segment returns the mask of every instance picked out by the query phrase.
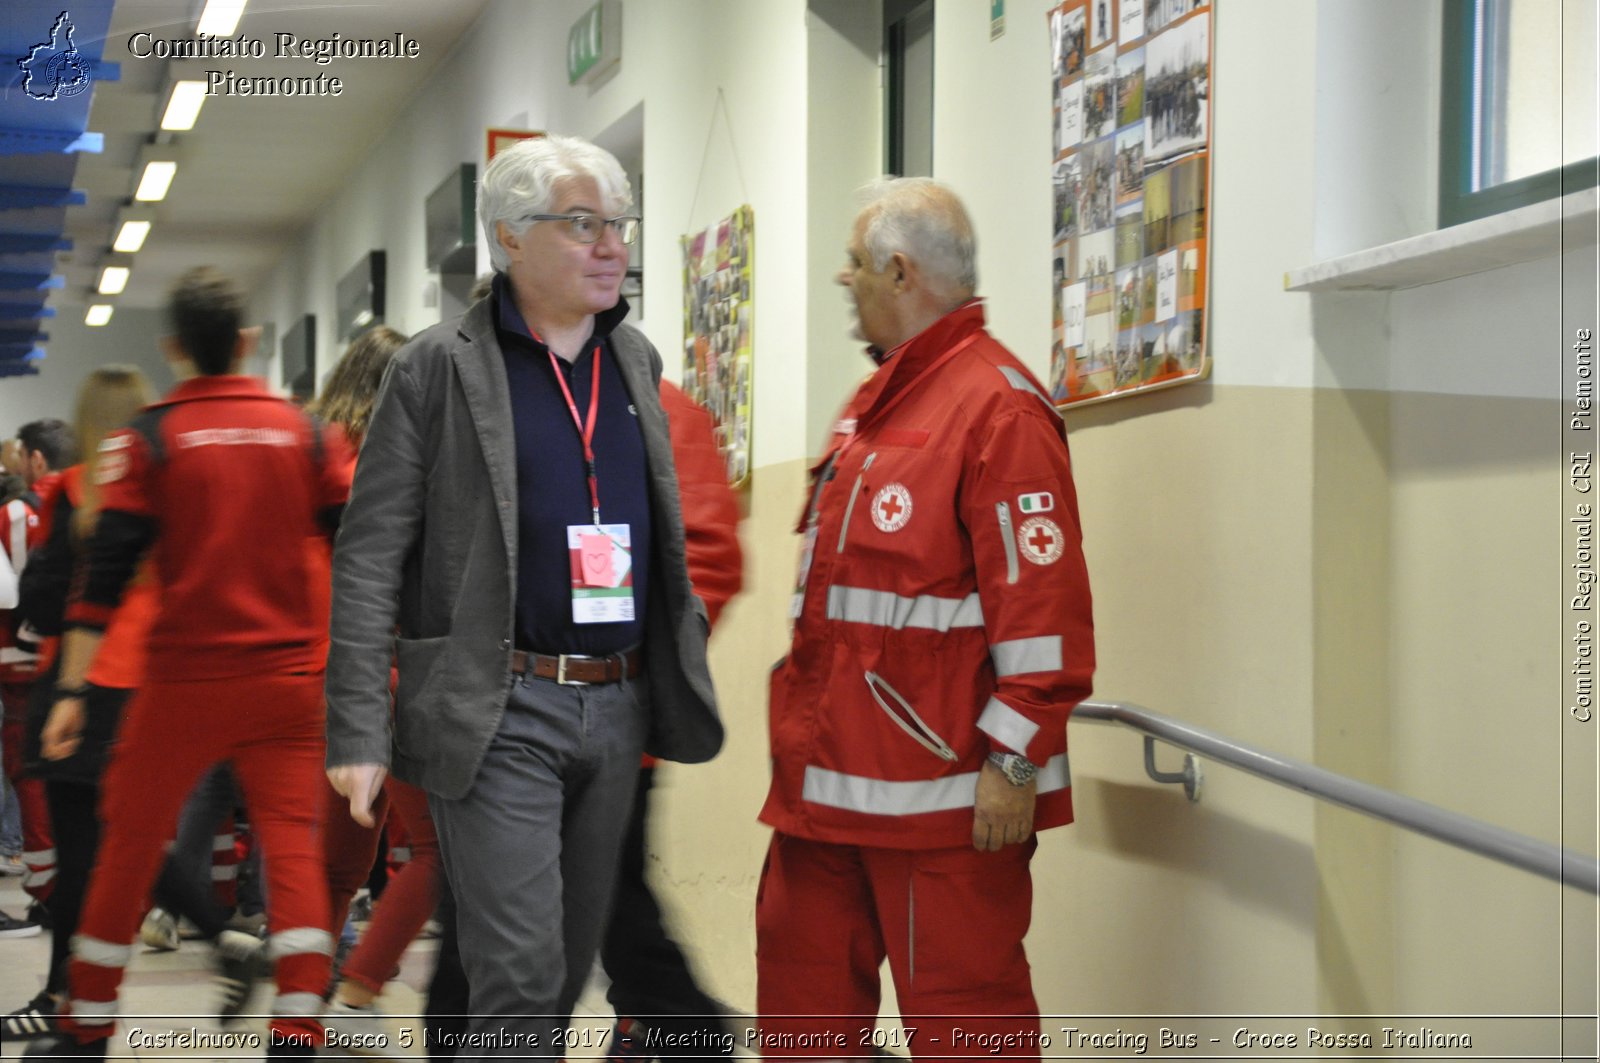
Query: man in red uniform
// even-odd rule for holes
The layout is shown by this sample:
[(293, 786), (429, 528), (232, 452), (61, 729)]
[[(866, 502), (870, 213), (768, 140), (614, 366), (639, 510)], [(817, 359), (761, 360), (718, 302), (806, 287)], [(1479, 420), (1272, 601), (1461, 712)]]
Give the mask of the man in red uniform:
[(763, 1055), (870, 1056), (861, 1034), (879, 1008), (879, 965), (887, 956), (905, 1026), (917, 1028), (912, 1055), (1039, 1055), (1037, 1008), (1022, 942), (1031, 919), (1033, 832), (1071, 821), (1065, 726), (1070, 709), (1090, 692), (1094, 653), (1089, 589), (1064, 426), (1032, 374), (982, 327), (970, 220), (954, 193), (927, 179), (898, 179), (876, 185), (855, 224), (840, 283), (851, 290), (861, 337), (879, 367), (851, 399), (812, 475), (790, 653), (772, 675), (769, 713), (774, 776), (761, 819), (775, 829), (757, 901), (758, 1004)]
[(272, 1009), (270, 1054), (311, 1054), (323, 1035), (319, 1020), (332, 950), (324, 875), (314, 834), (323, 753), (320, 643), (322, 622), (312, 601), (307, 538), (334, 529), (348, 489), (343, 439), (247, 377), (233, 375), (256, 343), (253, 330), (241, 330), (242, 296), (227, 278), (204, 266), (183, 275), (172, 292), (167, 356), (180, 382), (173, 392), (103, 443), (95, 472), (103, 507), (89, 550), (89, 571), (69, 604), (58, 698), (42, 738), (45, 757), (70, 755), (83, 724), (84, 677), (106, 619), (147, 550), (154, 562), (161, 604), (150, 634), (147, 681), (130, 701), (103, 788), (104, 837), (74, 944), (65, 1038), (37, 1044), (29, 1054), (102, 1056), (116, 1019), (117, 991), (152, 883), (184, 800), (203, 771), (219, 761), (231, 762), (261, 837), (271, 902), (267, 951), (275, 962), (279, 994)]
[[(24, 889), (32, 899), (24, 919), (18, 920), (0, 914), (0, 938), (34, 935), (49, 921), (45, 910), (56, 872), (56, 857), (42, 781), (24, 776), (22, 753), (29, 692), (39, 673), (35, 646), (14, 633), (15, 619), (9, 611), (0, 611), (0, 700), (4, 707), (3, 734), (0, 738), (6, 778), (14, 789), (22, 816), (23, 838)], [(77, 445), (73, 429), (62, 420), (48, 419), (29, 422), (19, 430), (14, 455), (29, 491), (0, 508), (0, 549), (5, 551), (14, 572), (22, 572), (28, 553), (42, 544), (45, 531), (39, 517), (58, 487), (62, 469), (77, 462)]]

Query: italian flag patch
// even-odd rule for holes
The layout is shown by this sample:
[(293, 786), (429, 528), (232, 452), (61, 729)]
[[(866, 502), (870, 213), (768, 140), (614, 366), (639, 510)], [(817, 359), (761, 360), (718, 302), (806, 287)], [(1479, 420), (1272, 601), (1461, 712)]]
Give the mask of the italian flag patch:
[(1020, 512), (1024, 514), (1034, 514), (1052, 511), (1054, 507), (1053, 495), (1049, 491), (1020, 495), (1018, 501)]

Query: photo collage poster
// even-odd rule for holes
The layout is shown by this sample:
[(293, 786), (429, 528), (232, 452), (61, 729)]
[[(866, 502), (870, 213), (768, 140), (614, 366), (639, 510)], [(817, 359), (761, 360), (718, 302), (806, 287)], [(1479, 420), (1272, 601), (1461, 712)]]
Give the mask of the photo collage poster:
[(1208, 204), (1211, 116), (1211, 0), (1067, 0), (1048, 14), (1053, 53), (1053, 345), (1049, 387), (1057, 406), (1103, 399), (1201, 378), (1210, 370), (1207, 350)]
[(748, 482), (751, 465), (751, 401), (753, 346), (752, 272), (754, 219), (752, 207), (746, 205), (703, 231), (681, 238), (684, 260), (685, 326), (683, 389), (710, 412), (715, 424), (716, 441), (725, 459), (729, 484), (737, 489)]

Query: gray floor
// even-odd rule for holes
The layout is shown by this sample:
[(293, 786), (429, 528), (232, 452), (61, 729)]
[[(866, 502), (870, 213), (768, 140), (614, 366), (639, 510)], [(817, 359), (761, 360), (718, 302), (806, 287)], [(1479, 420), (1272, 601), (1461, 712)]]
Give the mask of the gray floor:
[[(162, 1035), (183, 1034), (210, 1040), (223, 1032), (214, 1015), (216, 992), (211, 983), (208, 946), (187, 940), (177, 952), (157, 952), (138, 946), (123, 986), (120, 1023), (110, 1051), (123, 1059), (176, 1058), (214, 1060), (262, 1057), (262, 1048), (249, 1046), (249, 1035), (264, 1041), (266, 1011), (270, 1005), (270, 986), (263, 987), (252, 1000), (250, 1011), (257, 1013), (229, 1031), (243, 1037), (236, 1048), (184, 1045), (162, 1040)], [(414, 942), (403, 958), (399, 978), (388, 983), (378, 1004), (387, 1015), (382, 1029), (388, 1044), (383, 1051), (361, 1053), (368, 1058), (407, 1058), (424, 1056), (419, 1016), (426, 984), (432, 970), (435, 941)], [(42, 988), (48, 964), (49, 938), (44, 934), (28, 938), (0, 939), (0, 1012), (10, 1012), (27, 1002)], [(601, 989), (593, 981), (578, 1005), (579, 1027), (609, 1032), (612, 1020)], [(0, 878), (0, 910), (19, 917), (28, 903), (17, 878)], [(7, 1043), (0, 1047), (0, 1058), (18, 1058), (26, 1045)], [(568, 1056), (604, 1055), (579, 1048)]]

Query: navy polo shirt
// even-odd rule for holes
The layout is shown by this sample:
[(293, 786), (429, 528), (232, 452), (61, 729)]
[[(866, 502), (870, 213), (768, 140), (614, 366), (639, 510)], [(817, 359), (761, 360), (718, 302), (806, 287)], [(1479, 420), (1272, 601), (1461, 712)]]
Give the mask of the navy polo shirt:
[(634, 621), (580, 624), (573, 622), (568, 525), (592, 525), (591, 501), (580, 434), (555, 374), (547, 347), (533, 338), (500, 273), (494, 281), (495, 318), (509, 386), (515, 438), (518, 497), (517, 646), (549, 654), (607, 655), (638, 645), (643, 637), (652, 530), (646, 453), (638, 419), (608, 338), (629, 311), (625, 300), (595, 317), (594, 332), (573, 364), (556, 359), (582, 419), (587, 420), (595, 360), (600, 359), (600, 395), (593, 440), (602, 523), (630, 525), (635, 615)]

